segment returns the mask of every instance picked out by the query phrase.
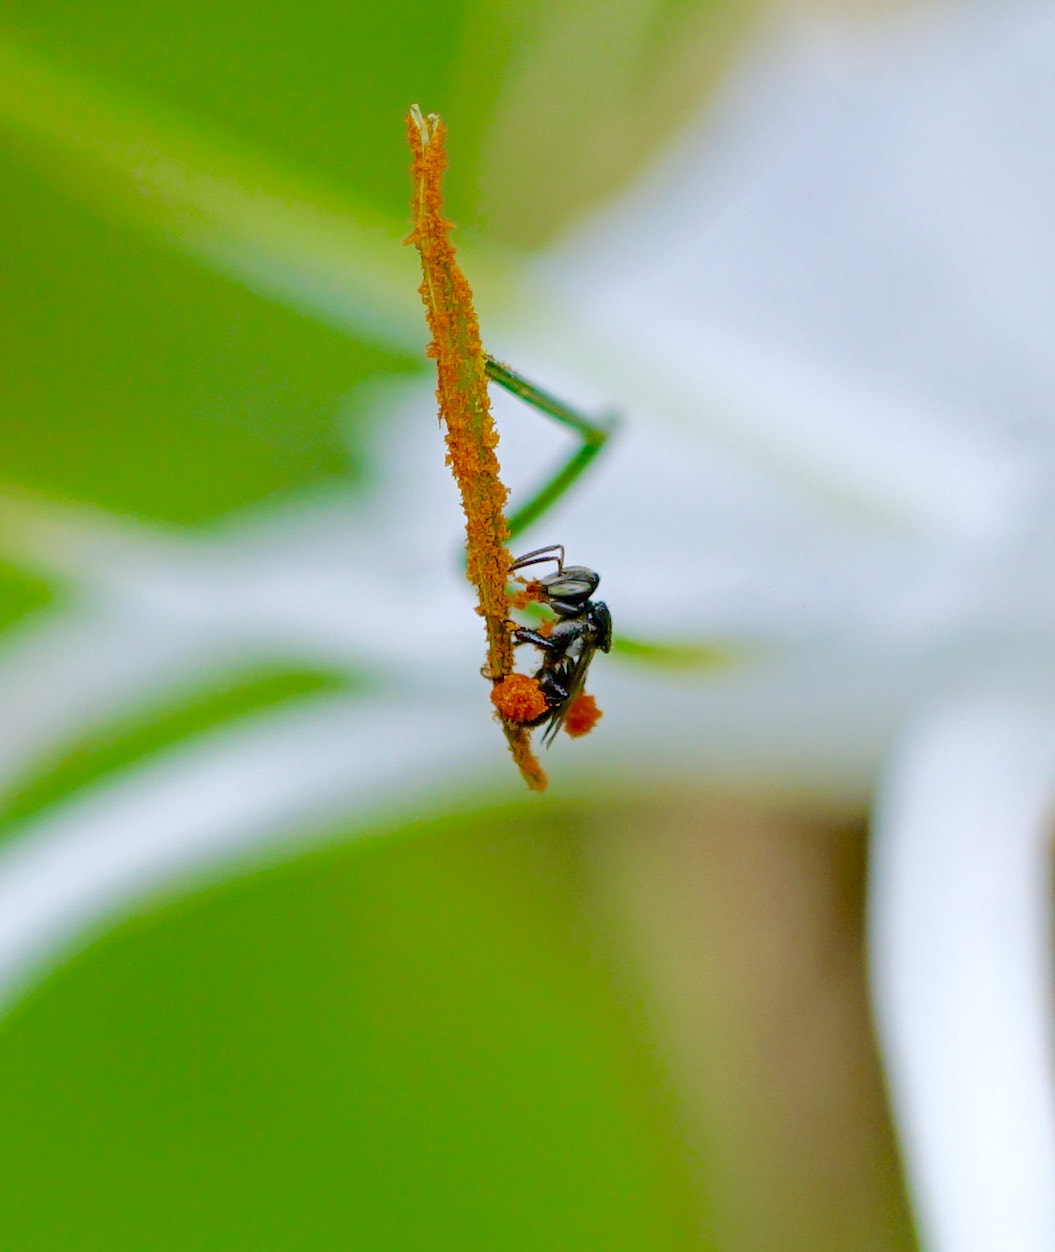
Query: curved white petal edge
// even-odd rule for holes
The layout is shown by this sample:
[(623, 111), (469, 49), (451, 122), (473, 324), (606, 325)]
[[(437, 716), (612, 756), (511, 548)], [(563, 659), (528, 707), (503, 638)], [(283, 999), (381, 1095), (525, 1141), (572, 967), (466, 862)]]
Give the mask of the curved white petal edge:
[(227, 871), (238, 858), (257, 864), (271, 846), (288, 856), (292, 847), (316, 846), (330, 830), (371, 829), (371, 822), (396, 819), (464, 782), (465, 756), (484, 755), (494, 730), (486, 719), (454, 726), (431, 707), (333, 695), (222, 730), (144, 764), (46, 814), (18, 838), (0, 848), (0, 1017), (9, 1010), (30, 986), (129, 909), (149, 901), (153, 892), (177, 889)]
[(1053, 989), (1051, 865), (1052, 814), (1055, 809), (1055, 699), (975, 693), (948, 700), (917, 722), (888, 767), (876, 808), (871, 873), (870, 949), (874, 1009), (894, 1115), (922, 1245), (931, 1252), (1048, 1252), (1055, 1247), (1055, 1055), (1052, 1014)]

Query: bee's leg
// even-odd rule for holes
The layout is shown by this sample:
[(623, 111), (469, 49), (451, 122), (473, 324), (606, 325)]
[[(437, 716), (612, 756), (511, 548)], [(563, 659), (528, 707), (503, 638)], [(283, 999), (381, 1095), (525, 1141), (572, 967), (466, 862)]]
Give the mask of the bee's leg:
[(514, 644), (518, 645), (526, 643), (532, 643), (547, 653), (557, 655), (561, 654), (566, 650), (564, 646), (557, 644), (549, 637), (527, 628), (518, 628), (512, 632)]
[(537, 409), (577, 432), (583, 442), (569, 458), (509, 519), (509, 537), (513, 538), (539, 517), (573, 485), (600, 452), (615, 429), (618, 420), (611, 413), (594, 420), (574, 410), (535, 386), (507, 366), (488, 356), (485, 365), (487, 377)]
[(554, 544), (527, 553), (514, 560), (510, 566), (510, 573), (537, 564), (551, 561), (556, 562), (558, 573), (563, 572), (564, 550), (563, 544)]
[(563, 659), (573, 644), (589, 632), (589, 628), (584, 621), (566, 620), (557, 620), (546, 635), (524, 627), (517, 627), (512, 633), (515, 644), (530, 642), (541, 648), (549, 659), (548, 663), (552, 666), (554, 659)]
[(550, 669), (543, 668), (536, 677), (540, 688), (551, 709), (569, 699), (569, 691), (567, 687), (558, 677), (556, 672)]

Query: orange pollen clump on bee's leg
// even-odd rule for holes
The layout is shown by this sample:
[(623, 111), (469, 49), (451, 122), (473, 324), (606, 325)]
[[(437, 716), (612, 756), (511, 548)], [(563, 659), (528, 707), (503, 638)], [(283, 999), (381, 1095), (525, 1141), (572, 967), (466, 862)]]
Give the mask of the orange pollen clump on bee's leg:
[(491, 698), (493, 703), (501, 716), (509, 722), (520, 723), (532, 721), (540, 717), (547, 711), (548, 704), (536, 678), (513, 672), (504, 678), (492, 688)]
[(572, 737), (580, 737), (590, 732), (603, 715), (602, 711), (597, 707), (594, 697), (586, 693), (580, 693), (573, 701), (565, 716), (563, 727), (567, 734)]

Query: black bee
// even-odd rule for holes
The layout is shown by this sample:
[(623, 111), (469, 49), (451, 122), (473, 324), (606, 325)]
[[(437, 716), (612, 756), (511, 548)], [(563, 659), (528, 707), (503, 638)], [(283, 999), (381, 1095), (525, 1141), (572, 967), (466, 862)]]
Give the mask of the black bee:
[(549, 745), (564, 722), (571, 705), (583, 688), (589, 665), (596, 651), (609, 652), (612, 640), (612, 618), (605, 603), (590, 599), (600, 582), (600, 576), (588, 567), (564, 566), (564, 546), (557, 544), (531, 551), (512, 562), (511, 573), (548, 560), (556, 563), (556, 572), (536, 581), (541, 591), (540, 599), (556, 613), (558, 619), (548, 634), (525, 628), (518, 628), (512, 633), (515, 644), (532, 643), (543, 652), (542, 664), (534, 676), (547, 702), (547, 711), (527, 725), (536, 726), (547, 723), (542, 742)]

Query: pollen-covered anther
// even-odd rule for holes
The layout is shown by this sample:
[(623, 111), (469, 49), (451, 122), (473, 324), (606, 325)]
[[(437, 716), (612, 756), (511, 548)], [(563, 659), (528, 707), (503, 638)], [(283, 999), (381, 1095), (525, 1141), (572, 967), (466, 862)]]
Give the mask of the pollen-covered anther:
[(546, 713), (549, 706), (537, 680), (533, 677), (513, 672), (505, 677), (492, 688), (491, 700), (502, 718), (509, 722), (520, 724), (532, 721)]
[(563, 728), (570, 737), (580, 737), (590, 732), (603, 715), (602, 711), (597, 707), (594, 697), (582, 691), (572, 702), (568, 709), (564, 719)]

